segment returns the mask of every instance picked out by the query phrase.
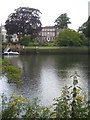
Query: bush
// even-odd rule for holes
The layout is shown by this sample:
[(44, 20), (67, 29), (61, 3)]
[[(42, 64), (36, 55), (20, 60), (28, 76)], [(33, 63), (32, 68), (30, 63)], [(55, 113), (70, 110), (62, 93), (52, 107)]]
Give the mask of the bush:
[(29, 42), (29, 46), (39, 46), (39, 43), (37, 42)]
[[(16, 118), (20, 117), (25, 118), (50, 118), (50, 113), (51, 113), (49, 109), (50, 108), (40, 106), (39, 103), (38, 99), (34, 99), (31, 101), (24, 98), (22, 97), (24, 96), (20, 95), (16, 96), (14, 92), (11, 97), (10, 96), (9, 101), (7, 98), (3, 93), (2, 98), (2, 118), (5, 120), (9, 119), (10, 118)], [(23, 112), (24, 114), (21, 113)]]
[(2, 60), (2, 74), (6, 76), (8, 78), (8, 82), (11, 83), (15, 83), (17, 85), (21, 85), (22, 84), (22, 80), (20, 80), (21, 76), (22, 76), (22, 72), (21, 68), (16, 67), (12, 66), (9, 59), (7, 58), (6, 58)]
[(47, 42), (47, 46), (50, 47), (57, 46), (55, 42)]

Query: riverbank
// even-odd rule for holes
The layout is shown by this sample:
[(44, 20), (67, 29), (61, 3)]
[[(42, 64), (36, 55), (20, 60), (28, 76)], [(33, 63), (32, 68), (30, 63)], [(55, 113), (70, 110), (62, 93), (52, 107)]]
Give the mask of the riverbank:
[(26, 47), (22, 50), (20, 50), (20, 54), (86, 54), (90, 53), (88, 49), (88, 47)]

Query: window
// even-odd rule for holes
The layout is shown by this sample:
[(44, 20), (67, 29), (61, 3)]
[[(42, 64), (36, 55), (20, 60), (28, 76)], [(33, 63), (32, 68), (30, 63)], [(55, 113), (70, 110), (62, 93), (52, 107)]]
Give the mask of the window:
[(17, 35), (15, 34), (12, 36), (15, 38), (17, 38)]
[(42, 36), (44, 36), (44, 32), (42, 32)]
[(52, 36), (55, 36), (55, 32), (54, 31)]
[(41, 30), (44, 31), (44, 29)]
[(52, 31), (55, 31), (55, 29), (52, 29)]
[(48, 34), (50, 33), (49, 31)]

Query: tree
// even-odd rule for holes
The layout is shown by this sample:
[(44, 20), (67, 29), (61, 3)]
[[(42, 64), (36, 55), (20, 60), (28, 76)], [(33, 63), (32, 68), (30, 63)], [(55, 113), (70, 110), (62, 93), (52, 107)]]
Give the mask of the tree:
[(88, 45), (88, 41), (84, 34), (82, 34), (70, 29), (65, 29), (64, 31), (59, 33), (57, 40), (57, 44), (60, 46), (77, 46)]
[(84, 24), (80, 27), (79, 27), (78, 31), (84, 33), (86, 37), (89, 37), (90, 39), (90, 15), (88, 19), (85, 23), (82, 23)]
[(28, 46), (31, 39), (30, 40), (30, 36), (25, 36), (21, 39), (19, 39), (19, 43), (25, 46)]
[(61, 29), (68, 28), (68, 24), (70, 24), (72, 23), (68, 20), (71, 18), (67, 17), (67, 13), (63, 13), (65, 14), (61, 14), (55, 21), (56, 25), (55, 26), (60, 29), (61, 27)]
[(41, 12), (37, 9), (26, 7), (20, 7), (17, 9), (15, 9), (15, 12), (10, 14), (8, 17), (8, 18), (5, 23), (5, 27), (7, 31), (7, 33), (8, 35), (13, 34), (21, 35), (22, 36), (26, 35), (30, 35), (30, 38), (34, 38), (37, 37), (38, 33), (41, 29), (41, 25), (42, 25), (41, 23), (39, 14), (41, 14)]

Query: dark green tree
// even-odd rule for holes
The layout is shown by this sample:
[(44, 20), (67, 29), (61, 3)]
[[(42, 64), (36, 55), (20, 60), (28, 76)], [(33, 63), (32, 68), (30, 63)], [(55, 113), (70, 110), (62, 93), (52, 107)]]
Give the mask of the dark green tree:
[(61, 27), (61, 29), (68, 28), (68, 24), (71, 24), (70, 20), (69, 22), (70, 18), (68, 16), (67, 18), (67, 13), (63, 13), (65, 14), (61, 14), (55, 21), (56, 25), (55, 23), (55, 26), (60, 29)]
[(24, 36), (23, 38), (19, 39), (19, 42), (21, 45), (28, 46), (30, 41), (31, 41), (30, 36)]
[(88, 19), (85, 23), (82, 23), (84, 24), (80, 27), (79, 27), (78, 31), (84, 33), (86, 37), (89, 37), (90, 39), (90, 15)]
[(64, 31), (59, 33), (57, 40), (57, 44), (60, 46), (82, 46), (83, 45), (84, 46), (88, 44), (88, 41), (84, 34), (79, 33), (71, 29), (65, 29)]
[(15, 33), (22, 36), (26, 35), (30, 35), (30, 38), (34, 38), (37, 37), (38, 33), (41, 29), (41, 25), (42, 25), (40, 20), (40, 16), (38, 16), (42, 13), (37, 9), (26, 7), (20, 7), (17, 9), (15, 9), (15, 12), (10, 14), (8, 17), (8, 18), (5, 23), (5, 27), (7, 31), (8, 36), (9, 35), (11, 34), (15, 34)]

